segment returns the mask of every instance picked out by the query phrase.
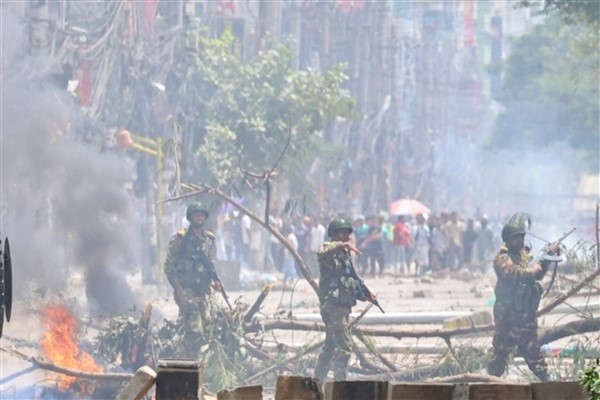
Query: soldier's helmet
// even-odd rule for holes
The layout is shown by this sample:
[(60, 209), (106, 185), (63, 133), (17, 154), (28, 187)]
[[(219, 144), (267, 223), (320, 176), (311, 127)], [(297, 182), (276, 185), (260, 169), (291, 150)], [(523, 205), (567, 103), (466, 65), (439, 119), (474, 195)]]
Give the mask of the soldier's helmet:
[(348, 230), (353, 233), (353, 229), (351, 221), (347, 219), (343, 218), (337, 218), (332, 220), (329, 224), (327, 232), (330, 238), (331, 237), (332, 237), (335, 232), (341, 230)]
[(522, 234), (526, 234), (527, 231), (531, 223), (531, 217), (525, 213), (521, 212), (518, 212), (514, 214), (504, 226), (502, 230), (502, 240), (507, 243), (511, 237), (515, 235)]
[(188, 221), (190, 221), (192, 214), (200, 211), (205, 213), (207, 219), (209, 217), (210, 213), (207, 208), (203, 203), (195, 201), (188, 205), (186, 213), (186, 217)]

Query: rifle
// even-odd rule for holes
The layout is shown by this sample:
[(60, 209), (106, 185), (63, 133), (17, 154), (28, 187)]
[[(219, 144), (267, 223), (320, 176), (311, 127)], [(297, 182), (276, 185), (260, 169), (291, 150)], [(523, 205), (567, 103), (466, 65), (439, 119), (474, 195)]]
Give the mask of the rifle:
[(364, 282), (357, 274), (351, 262), (346, 262), (346, 268), (349, 275), (355, 279), (358, 283), (358, 294), (357, 298), (362, 301), (369, 299), (370, 302), (379, 308), (382, 313), (386, 313), (385, 312), (376, 299), (373, 299), (372, 292), (368, 288)]
[(559, 244), (565, 239), (572, 233), (577, 229), (575, 227), (562, 236), (555, 242), (548, 242), (540, 251), (537, 257), (529, 264), (532, 265), (539, 262), (546, 261), (553, 262), (554, 264), (553, 274), (552, 275), (551, 280), (543, 296), (546, 297), (554, 283), (557, 274), (558, 262), (562, 261), (560, 254), (554, 256), (548, 255), (548, 247), (554, 243)]
[(214, 264), (206, 255), (202, 250), (196, 252), (197, 255), (200, 262), (208, 269), (210, 274), (213, 281), (219, 283), (220, 291), (222, 295), (230, 310), (234, 310), (230, 303), (226, 292), (223, 285), (216, 272)]

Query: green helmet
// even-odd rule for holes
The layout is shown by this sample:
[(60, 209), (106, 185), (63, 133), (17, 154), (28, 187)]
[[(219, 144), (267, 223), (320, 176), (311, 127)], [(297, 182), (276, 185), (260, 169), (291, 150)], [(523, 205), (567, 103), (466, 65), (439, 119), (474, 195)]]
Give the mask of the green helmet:
[(351, 231), (352, 233), (353, 231), (352, 223), (348, 219), (342, 218), (337, 218), (332, 220), (329, 224), (327, 232), (330, 237), (332, 237), (335, 232), (342, 229)]
[(530, 216), (522, 212), (518, 212), (514, 214), (504, 226), (502, 230), (502, 238), (504, 242), (507, 242), (512, 236), (520, 234), (526, 234), (527, 230), (531, 223)]
[(186, 217), (189, 222), (192, 214), (199, 211), (204, 212), (207, 218), (210, 214), (210, 213), (206, 207), (200, 202), (193, 202), (187, 206)]

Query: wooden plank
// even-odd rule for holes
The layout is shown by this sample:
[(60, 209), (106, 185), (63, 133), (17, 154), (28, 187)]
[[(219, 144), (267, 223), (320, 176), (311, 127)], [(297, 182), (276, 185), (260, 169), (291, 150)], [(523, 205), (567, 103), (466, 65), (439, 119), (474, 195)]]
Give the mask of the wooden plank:
[(118, 395), (116, 400), (139, 400), (143, 398), (146, 393), (150, 390), (156, 381), (157, 375), (153, 369), (147, 366), (143, 366), (137, 370), (133, 377)]

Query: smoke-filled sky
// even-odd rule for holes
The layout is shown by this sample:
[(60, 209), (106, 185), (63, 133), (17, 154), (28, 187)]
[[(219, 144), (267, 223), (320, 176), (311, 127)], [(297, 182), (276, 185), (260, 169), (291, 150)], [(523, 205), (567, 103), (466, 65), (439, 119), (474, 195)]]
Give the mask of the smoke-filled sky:
[(115, 156), (99, 152), (97, 148), (80, 143), (75, 139), (83, 128), (77, 124), (77, 109), (65, 92), (54, 87), (47, 75), (55, 67), (50, 60), (24, 55), (18, 52), (25, 37), (24, 28), (16, 18), (7, 12), (2, 12), (1, 137), (1, 235), (10, 239), (13, 261), (14, 291), (17, 299), (25, 294), (25, 288), (41, 289), (39, 293), (50, 293), (69, 298), (82, 296), (67, 285), (72, 276), (82, 275), (85, 279), (85, 289), (91, 313), (112, 314), (124, 311), (134, 303), (134, 297), (124, 278), (124, 273), (132, 269), (130, 248), (131, 232), (127, 222), (129, 202), (123, 183), (128, 177), (120, 160)]

